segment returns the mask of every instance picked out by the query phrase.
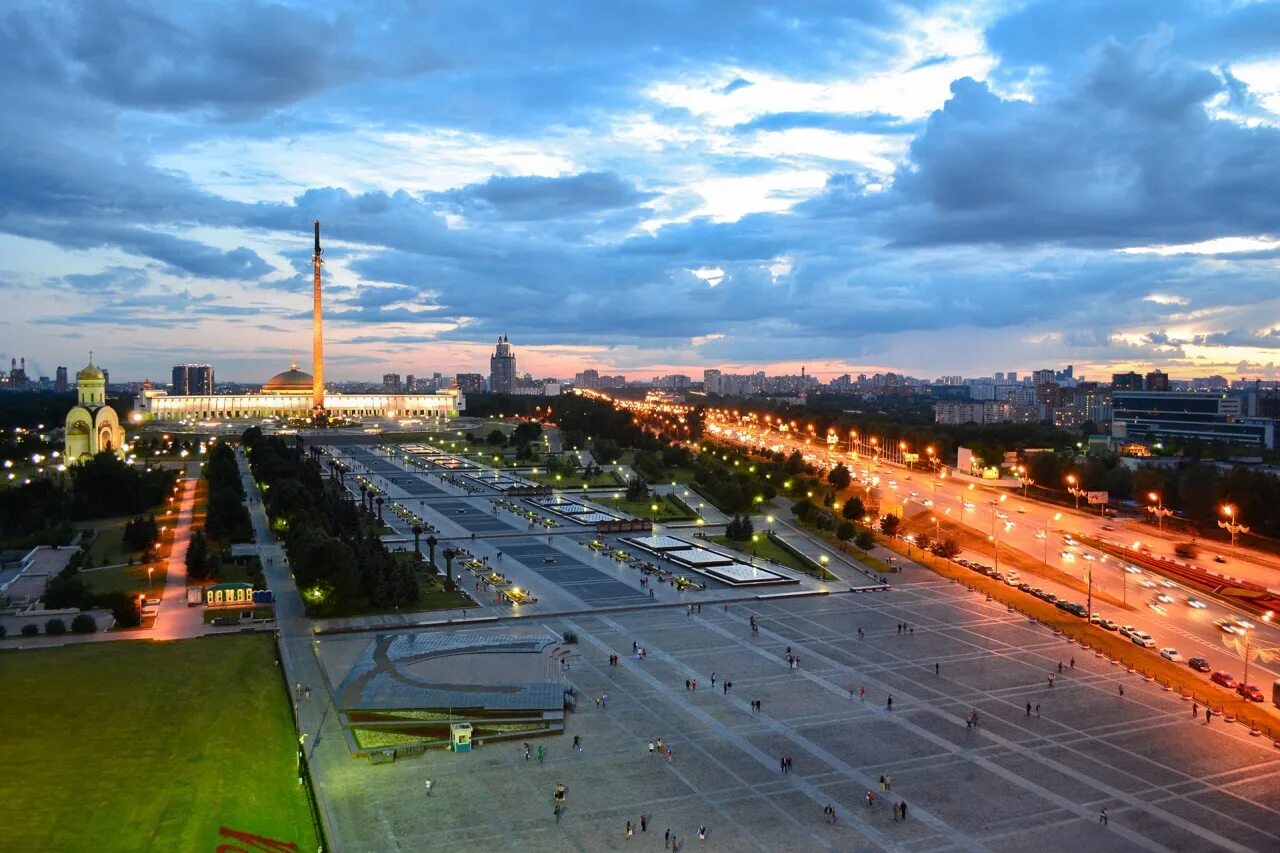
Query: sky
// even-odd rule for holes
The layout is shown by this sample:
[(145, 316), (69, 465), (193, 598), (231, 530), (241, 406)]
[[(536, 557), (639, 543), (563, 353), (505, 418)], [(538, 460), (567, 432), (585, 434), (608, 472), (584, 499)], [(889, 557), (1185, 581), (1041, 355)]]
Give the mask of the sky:
[(309, 369), (311, 220), (321, 219), (326, 249), (326, 377), (370, 380), (384, 373), (485, 372), (497, 336), (509, 335), (523, 372), (567, 377), (587, 367), (637, 377), (707, 369), (834, 374), (892, 370), (926, 378), (1074, 365), (1078, 376), (1159, 367), (1176, 376), (1280, 377), (1280, 4), (1247, 0), (1013, 0), (1009, 2), (664, 0), (647, 3), (360, 0), (299, 2), (7, 1), (0, 19), (0, 359), (26, 356), (30, 374), (96, 360), (118, 380), (166, 377), (174, 362), (212, 362), (222, 380), (260, 381), (296, 360)]

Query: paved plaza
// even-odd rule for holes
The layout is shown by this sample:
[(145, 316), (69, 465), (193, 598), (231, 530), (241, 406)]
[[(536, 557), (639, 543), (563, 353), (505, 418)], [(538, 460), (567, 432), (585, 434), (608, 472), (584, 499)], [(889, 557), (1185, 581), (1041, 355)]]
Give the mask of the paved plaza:
[[(562, 735), (531, 742), (546, 749), (545, 761), (526, 760), (520, 743), (490, 743), (467, 755), (439, 752), (376, 767), (350, 758), (330, 719), (312, 756), (341, 850), (556, 850), (658, 849), (668, 827), (688, 850), (948, 850), (1276, 850), (1280, 843), (1280, 749), (1233, 724), (1193, 718), (1190, 704), (973, 593), (922, 570), (907, 569), (890, 592), (704, 604), (700, 614), (672, 605), (565, 617), (535, 614), (526, 620), (579, 638), (567, 677), (581, 698)], [(370, 634), (325, 636), (318, 649), (330, 680)], [(567, 787), (567, 809), (557, 824), (551, 791), (558, 783)], [(672, 750), (670, 759), (647, 752), (651, 737)], [(895, 823), (892, 803), (907, 802), (907, 820)], [(633, 641), (649, 649), (643, 663), (630, 658)], [(834, 825), (823, 814), (827, 803), (837, 809)], [(792, 758), (791, 773), (779, 768), (783, 755)], [(976, 710), (979, 726), (970, 729), (965, 719)], [(881, 791), (880, 776), (889, 776), (892, 790)], [(597, 708), (593, 698), (606, 693), (607, 707)], [(786, 663), (788, 645), (800, 665)]]

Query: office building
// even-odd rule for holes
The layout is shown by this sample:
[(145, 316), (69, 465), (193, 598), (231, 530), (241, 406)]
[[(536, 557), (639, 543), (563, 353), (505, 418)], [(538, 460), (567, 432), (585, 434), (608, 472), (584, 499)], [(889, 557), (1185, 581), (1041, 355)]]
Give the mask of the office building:
[(207, 364), (179, 364), (173, 366), (170, 394), (175, 396), (196, 395), (209, 395), (214, 393), (214, 368)]
[(1132, 371), (1125, 373), (1117, 373), (1112, 375), (1112, 387), (1113, 391), (1141, 391), (1146, 389), (1142, 375)]
[(485, 392), (485, 380), (483, 375), (476, 373), (458, 373), (456, 376), (457, 389), (463, 394), (480, 394)]
[(1274, 448), (1274, 420), (1244, 416), (1241, 397), (1224, 393), (1156, 391), (1112, 391), (1112, 437), (1122, 441), (1155, 443), (1167, 440), (1191, 440), (1232, 444), (1263, 449)]
[(385, 393), (400, 393), (402, 389), (402, 383), (400, 374), (396, 373), (383, 374), (381, 390)]
[(1156, 370), (1146, 374), (1144, 382), (1145, 390), (1152, 392), (1170, 392), (1170, 383), (1169, 376), (1162, 371)]

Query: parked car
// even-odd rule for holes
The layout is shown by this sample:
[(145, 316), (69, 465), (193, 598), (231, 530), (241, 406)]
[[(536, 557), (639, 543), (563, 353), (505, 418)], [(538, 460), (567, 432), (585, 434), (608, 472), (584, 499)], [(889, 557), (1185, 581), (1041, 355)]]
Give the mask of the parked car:
[(1131, 638), (1135, 630), (1132, 626), (1124, 625), (1119, 628), (1119, 634), (1127, 638)]
[(1029, 583), (1025, 582), (1021, 582), (1017, 584), (1017, 588), (1022, 591), (1030, 593), (1033, 592), (1033, 588)]
[(1161, 648), (1159, 654), (1162, 657), (1173, 662), (1181, 662), (1183, 659), (1177, 650), (1171, 647)]
[(1217, 671), (1212, 673), (1210, 680), (1214, 683), (1229, 689), (1234, 689), (1238, 686), (1238, 682), (1228, 673), (1224, 671)]
[(1103, 617), (1097, 613), (1093, 613), (1090, 619), (1091, 623), (1099, 626), (1108, 631), (1116, 631), (1118, 628), (1117, 624), (1112, 620)]
[(1155, 640), (1145, 631), (1136, 630), (1132, 632), (1130, 639), (1136, 645), (1146, 648), (1155, 647)]
[(1260, 689), (1255, 685), (1242, 683), (1237, 685), (1236, 692), (1247, 700), (1260, 703), (1264, 701), (1264, 696)]
[(1188, 666), (1194, 670), (1201, 672), (1208, 672), (1211, 670), (1211, 666), (1207, 659), (1203, 657), (1198, 656), (1192, 658), (1187, 661)]

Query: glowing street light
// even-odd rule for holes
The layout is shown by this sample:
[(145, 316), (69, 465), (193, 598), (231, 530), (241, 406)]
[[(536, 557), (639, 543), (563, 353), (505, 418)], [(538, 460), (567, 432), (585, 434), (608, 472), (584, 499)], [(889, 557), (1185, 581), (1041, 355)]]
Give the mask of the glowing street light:
[(1235, 517), (1236, 509), (1233, 505), (1227, 504), (1222, 507), (1222, 513), (1227, 516), (1227, 520), (1218, 522), (1219, 527), (1228, 531), (1231, 537), (1231, 546), (1233, 553), (1236, 546), (1236, 540), (1239, 533), (1248, 533), (1251, 528), (1236, 521)]
[(1079, 499), (1087, 493), (1085, 489), (1077, 487), (1077, 477), (1073, 474), (1069, 474), (1066, 478), (1068, 485), (1067, 491), (1075, 497), (1075, 509), (1079, 510)]
[(1162, 530), (1162, 522), (1163, 518), (1173, 515), (1173, 510), (1164, 507), (1162, 501), (1162, 496), (1155, 492), (1149, 492), (1148, 499), (1153, 503), (1145, 508), (1147, 512), (1151, 513), (1157, 518), (1158, 530)]

